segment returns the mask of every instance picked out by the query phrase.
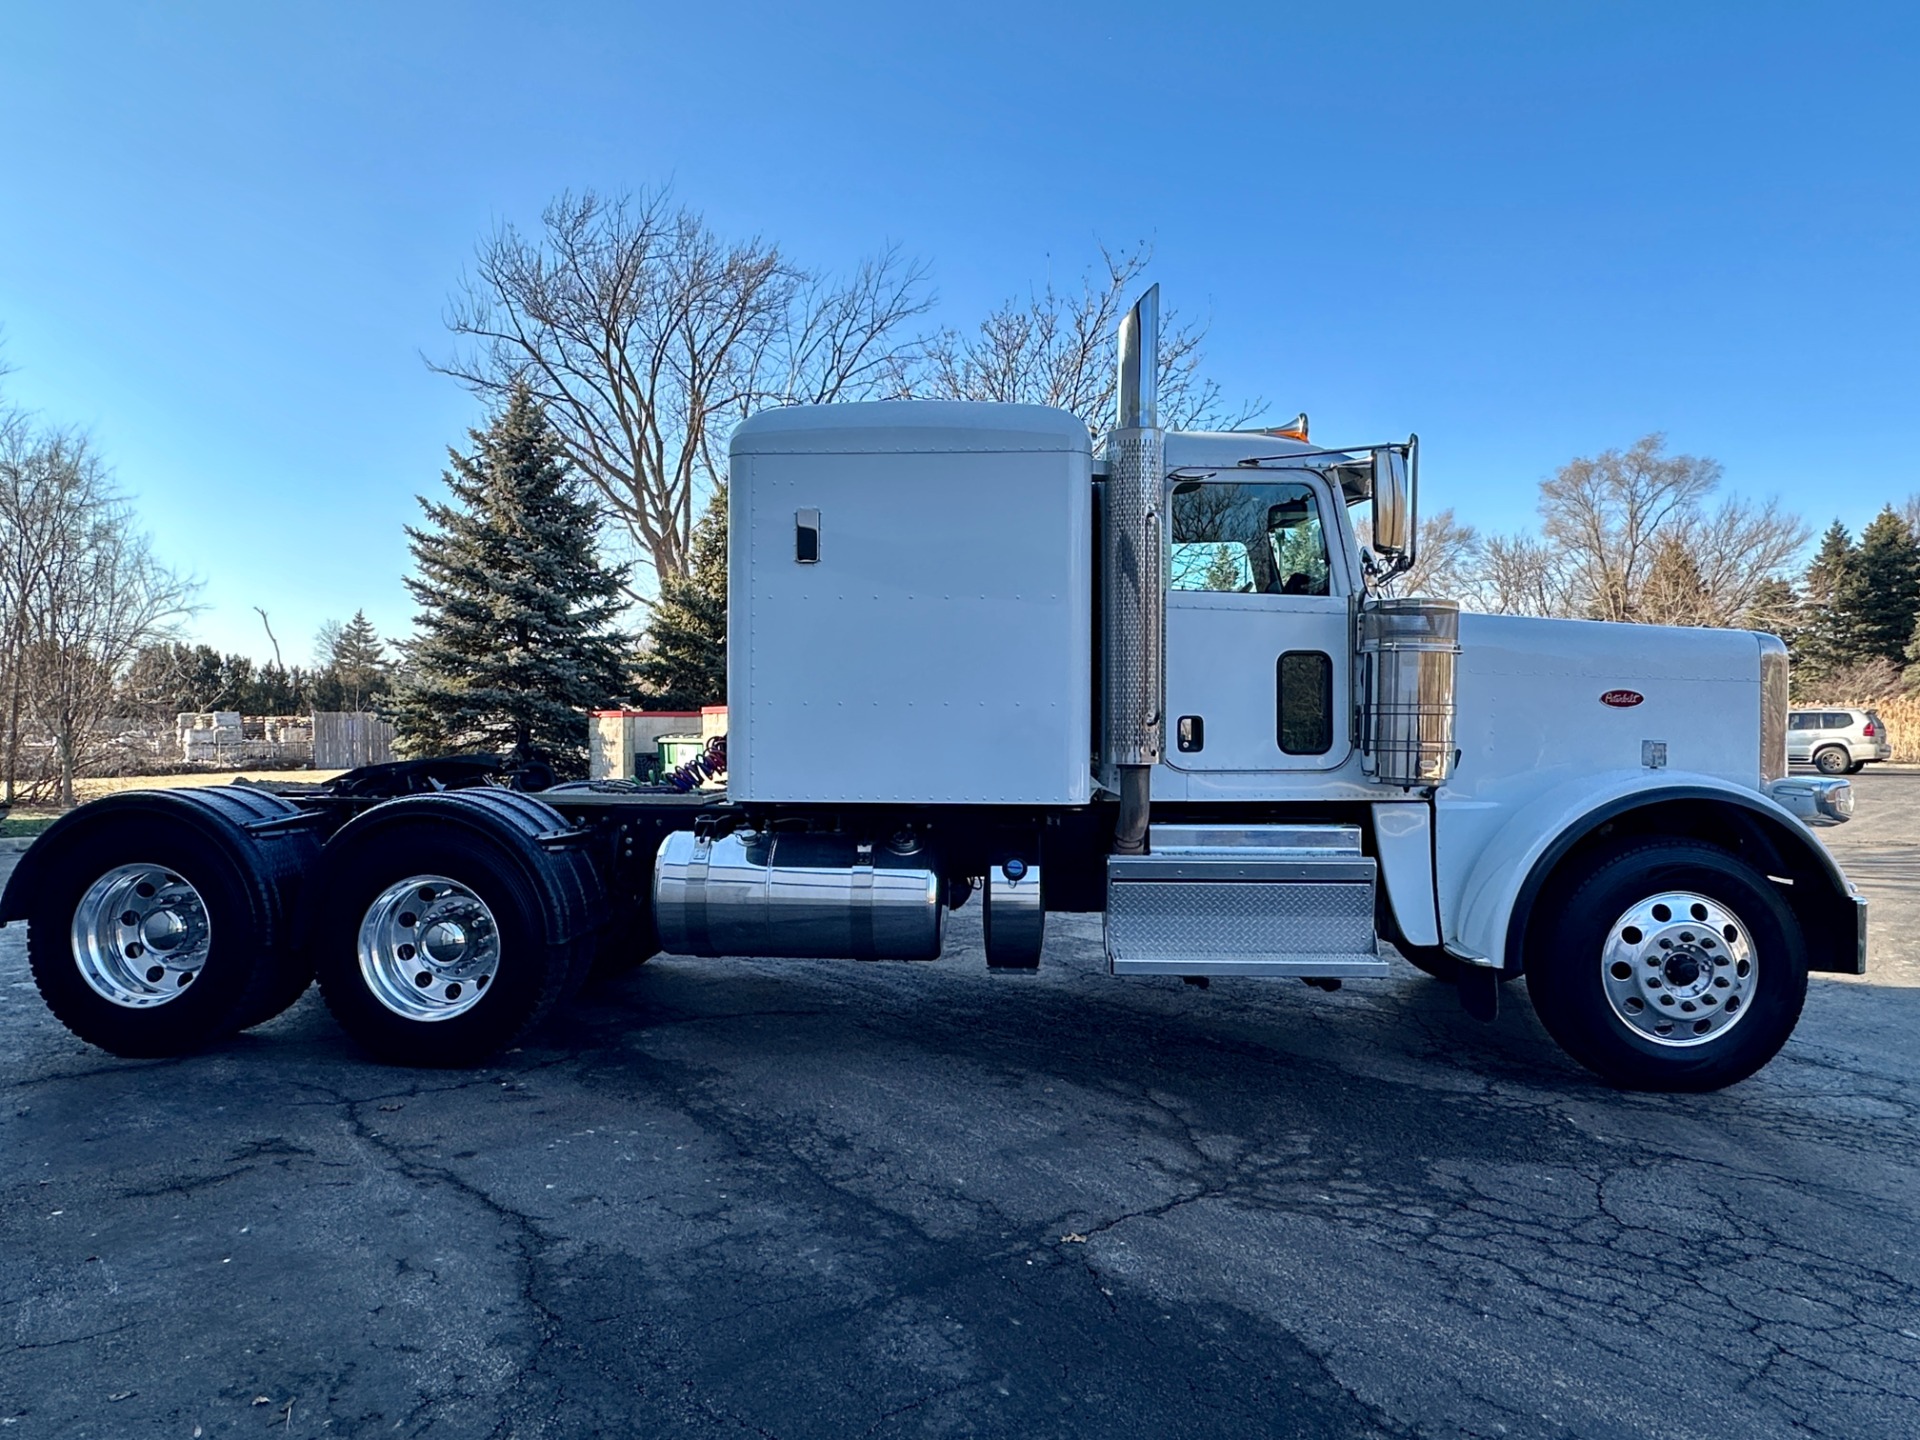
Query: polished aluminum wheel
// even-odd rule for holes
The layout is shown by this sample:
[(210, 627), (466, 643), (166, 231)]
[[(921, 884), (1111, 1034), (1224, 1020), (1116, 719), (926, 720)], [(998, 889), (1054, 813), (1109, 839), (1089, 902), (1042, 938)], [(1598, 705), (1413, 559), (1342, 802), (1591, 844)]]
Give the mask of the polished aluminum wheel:
[(72, 954), (85, 983), (102, 998), (126, 1008), (149, 1008), (170, 1002), (186, 991), (205, 963), (212, 936), (205, 903), (194, 887), (176, 873), (154, 864), (127, 864), (106, 872), (83, 894), (75, 909), (71, 927)]
[(498, 927), (490, 910), (474, 891), (454, 880), (425, 874), (402, 880), (383, 891), (367, 909), (357, 933), (360, 972), (371, 993), (390, 1011), (412, 1021), (441, 1021), (463, 1014), (476, 1005), (495, 976), (500, 950)]
[(1659, 1045), (1683, 1047), (1707, 1044), (1738, 1024), (1750, 1010), (1758, 976), (1758, 960), (1748, 929), (1732, 911), (1716, 900), (1689, 892), (1668, 892), (1649, 897), (1626, 911), (1610, 929), (1601, 958), (1603, 987), (1614, 1013), (1633, 1030)]

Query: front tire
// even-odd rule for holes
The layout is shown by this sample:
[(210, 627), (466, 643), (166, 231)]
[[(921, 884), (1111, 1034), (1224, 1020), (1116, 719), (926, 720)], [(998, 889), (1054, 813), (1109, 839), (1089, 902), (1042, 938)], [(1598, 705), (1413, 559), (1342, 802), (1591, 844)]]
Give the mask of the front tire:
[(1851, 758), (1847, 751), (1837, 746), (1828, 746), (1817, 751), (1813, 757), (1813, 765), (1824, 775), (1835, 776), (1845, 773), (1851, 763)]
[(1709, 843), (1685, 841), (1632, 844), (1603, 857), (1581, 880), (1551, 890), (1530, 932), (1525, 964), (1528, 988), (1542, 1024), (1574, 1059), (1621, 1088), (1692, 1092), (1716, 1090), (1749, 1077), (1779, 1053), (1799, 1018), (1807, 986), (1807, 948), (1800, 924), (1770, 881), (1736, 856)]

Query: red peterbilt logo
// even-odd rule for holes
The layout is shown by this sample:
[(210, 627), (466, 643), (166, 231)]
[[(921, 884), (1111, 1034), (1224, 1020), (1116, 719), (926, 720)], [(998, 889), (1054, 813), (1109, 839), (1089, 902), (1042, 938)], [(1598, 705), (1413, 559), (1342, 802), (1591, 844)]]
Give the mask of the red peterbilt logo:
[(1645, 698), (1641, 693), (1627, 689), (1616, 689), (1603, 693), (1600, 698), (1602, 704), (1616, 708), (1628, 708), (1642, 704)]

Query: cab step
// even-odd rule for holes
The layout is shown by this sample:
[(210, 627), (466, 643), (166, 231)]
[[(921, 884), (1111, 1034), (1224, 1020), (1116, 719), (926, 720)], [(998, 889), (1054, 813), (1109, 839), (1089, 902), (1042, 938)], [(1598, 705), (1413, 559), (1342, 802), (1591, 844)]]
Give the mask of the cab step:
[(1148, 855), (1109, 857), (1105, 939), (1112, 974), (1291, 976), (1334, 980), (1385, 977), (1390, 969), (1380, 954), (1375, 926), (1376, 860), (1362, 853), (1359, 827), (1334, 825), (1231, 826), (1221, 825), (1160, 825), (1150, 828)]

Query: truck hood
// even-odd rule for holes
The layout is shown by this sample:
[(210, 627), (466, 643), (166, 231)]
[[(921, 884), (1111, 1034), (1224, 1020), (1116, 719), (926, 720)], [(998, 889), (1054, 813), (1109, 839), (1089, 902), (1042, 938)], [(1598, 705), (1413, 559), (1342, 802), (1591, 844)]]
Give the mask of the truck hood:
[(1760, 655), (1766, 638), (1754, 632), (1467, 614), (1461, 616), (1456, 738), (1461, 760), (1446, 792), (1453, 798), (1508, 801), (1575, 774), (1646, 767), (1706, 774), (1749, 788), (1761, 789), (1762, 688)]

